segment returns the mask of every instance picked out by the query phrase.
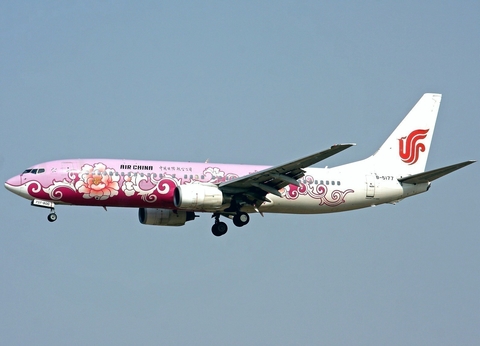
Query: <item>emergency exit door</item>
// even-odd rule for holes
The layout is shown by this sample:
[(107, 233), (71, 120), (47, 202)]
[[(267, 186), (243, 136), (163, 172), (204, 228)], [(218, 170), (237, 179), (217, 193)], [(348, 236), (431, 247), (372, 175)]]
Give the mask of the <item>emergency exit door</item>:
[(369, 198), (373, 198), (375, 195), (375, 177), (373, 174), (370, 174), (366, 175), (366, 197)]

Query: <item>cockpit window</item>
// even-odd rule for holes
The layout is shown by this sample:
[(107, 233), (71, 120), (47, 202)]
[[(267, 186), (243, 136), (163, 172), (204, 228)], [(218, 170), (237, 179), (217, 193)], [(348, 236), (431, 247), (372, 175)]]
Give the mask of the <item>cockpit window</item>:
[(45, 171), (45, 169), (41, 168), (39, 169), (26, 169), (22, 174), (30, 173), (31, 174), (37, 174), (44, 173)]

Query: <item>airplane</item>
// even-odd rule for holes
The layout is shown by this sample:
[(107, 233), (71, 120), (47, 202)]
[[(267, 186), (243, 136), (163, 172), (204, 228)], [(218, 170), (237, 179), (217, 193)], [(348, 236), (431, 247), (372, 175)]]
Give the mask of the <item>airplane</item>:
[(138, 208), (139, 223), (160, 226), (181, 226), (197, 217), (196, 213), (211, 213), (215, 221), (211, 231), (217, 237), (226, 234), (228, 227), (219, 217), (231, 218), (235, 226), (242, 227), (249, 223), (251, 213), (318, 214), (353, 210), (388, 203), (395, 204), (405, 198), (428, 191), (432, 181), (475, 162), (470, 160), (425, 172), (426, 165), (442, 95), (433, 93), (424, 94), (376, 153), (366, 159), (331, 168), (311, 168), (311, 166), (356, 144), (336, 144), (323, 151), (275, 167), (228, 164), (102, 159), (72, 159), (52, 161), (35, 165), (6, 181), (5, 186), (8, 190), (31, 201), (31, 205), (51, 209), (47, 219), (52, 222), (58, 219), (54, 209), (57, 204), (109, 207), (121, 207)]

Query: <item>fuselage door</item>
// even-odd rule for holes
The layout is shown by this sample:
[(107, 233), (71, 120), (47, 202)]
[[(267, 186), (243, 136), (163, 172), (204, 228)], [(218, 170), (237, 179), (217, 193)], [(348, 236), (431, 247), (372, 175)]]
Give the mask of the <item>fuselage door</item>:
[(375, 195), (375, 177), (373, 174), (370, 174), (366, 175), (366, 197), (369, 198), (373, 198)]

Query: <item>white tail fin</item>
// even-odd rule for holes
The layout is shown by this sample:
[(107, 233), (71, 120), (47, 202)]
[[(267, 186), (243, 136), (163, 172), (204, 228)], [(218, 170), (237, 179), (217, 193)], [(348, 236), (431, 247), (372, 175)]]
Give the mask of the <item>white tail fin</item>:
[(374, 155), (375, 166), (386, 168), (390, 171), (394, 171), (399, 175), (404, 176), (424, 172), (430, 148), (437, 116), (441, 100), (441, 94), (426, 93), (422, 97)]

